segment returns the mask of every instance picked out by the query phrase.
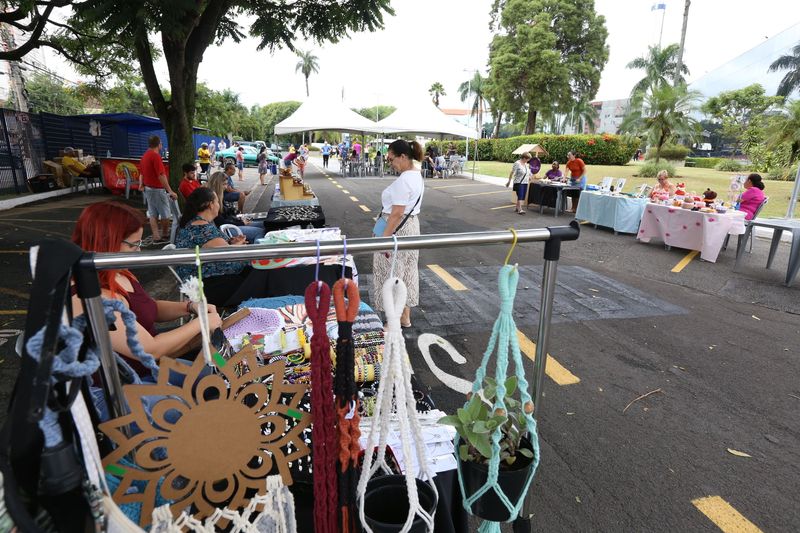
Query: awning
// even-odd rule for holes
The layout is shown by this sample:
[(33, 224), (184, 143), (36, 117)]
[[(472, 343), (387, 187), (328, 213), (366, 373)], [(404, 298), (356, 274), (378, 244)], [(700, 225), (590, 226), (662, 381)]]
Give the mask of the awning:
[(327, 130), (331, 131), (357, 133), (377, 133), (381, 131), (373, 121), (358, 114), (339, 102), (334, 101), (308, 100), (301, 105), (293, 114), (274, 126), (275, 135), (281, 135), (311, 131)]

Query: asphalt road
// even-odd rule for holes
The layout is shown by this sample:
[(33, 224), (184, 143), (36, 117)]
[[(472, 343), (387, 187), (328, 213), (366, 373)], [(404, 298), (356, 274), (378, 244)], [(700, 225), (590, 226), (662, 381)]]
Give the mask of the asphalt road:
[[(529, 504), (534, 531), (800, 531), (800, 433), (798, 425), (800, 359), (800, 284), (788, 289), (781, 284), (787, 251), (782, 245), (772, 271), (763, 270), (768, 243), (758, 240), (739, 273), (732, 273), (736, 239), (715, 264), (693, 260), (679, 272), (670, 272), (688, 253), (586, 226), (578, 241), (563, 244), (549, 352), (555, 364), (549, 364), (539, 422), (542, 457)], [(416, 375), (443, 410), (452, 411), (465, 401), (457, 389), (472, 378), (497, 312), (496, 279), (508, 247), (486, 246), (420, 251), (421, 305), (412, 313), (413, 328), (407, 333), (407, 344)], [(0, 213), (0, 260), (2, 264), (0, 330), (22, 329), (27, 301), (27, 247), (46, 234), (68, 237), (81, 208), (101, 195), (73, 195), (67, 198)], [(510, 207), (511, 191), (465, 179), (428, 180), (420, 221), (424, 234), (567, 224), (568, 216), (516, 215)], [(306, 177), (320, 198), (329, 224), (341, 226), (348, 237), (369, 236), (382, 192), (392, 178), (339, 178), (334, 164), (326, 177), (312, 166)], [(535, 342), (543, 245), (519, 244), (512, 258), (522, 269), (515, 316), (520, 332)], [(0, 346), (0, 403), (7, 403), (17, 366), (10, 342)], [(157, 294), (174, 291), (174, 284), (158, 270), (140, 273), (147, 287)], [(364, 255), (356, 259), (364, 291), (370, 283), (371, 258)], [(270, 188), (255, 186), (252, 210), (266, 210)], [(458, 365), (436, 340), (446, 339), (467, 362)], [(633, 400), (651, 391), (655, 392), (625, 408)], [(728, 449), (749, 454), (742, 458)]]

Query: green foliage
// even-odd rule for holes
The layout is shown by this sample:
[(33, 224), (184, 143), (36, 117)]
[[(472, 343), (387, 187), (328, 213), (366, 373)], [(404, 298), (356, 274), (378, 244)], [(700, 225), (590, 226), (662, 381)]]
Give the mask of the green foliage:
[(281, 102), (274, 102), (258, 108), (257, 115), (259, 122), (264, 129), (265, 133), (265, 139), (269, 139), (273, 138), (275, 125), (287, 118), (297, 110), (300, 106), (302, 102), (294, 101), (285, 101)]
[(497, 384), (492, 377), (485, 377), (482, 393), (483, 399), (480, 394), (473, 394), (465, 407), (457, 409), (457, 414), (443, 417), (438, 422), (442, 424), (454, 426), (464, 442), (459, 448), (459, 456), (464, 461), (470, 461), (487, 465), (492, 454), (491, 435), (500, 427), (500, 454), (501, 464), (512, 465), (519, 454), (529, 458), (533, 457), (531, 450), (520, 448), (521, 438), (527, 434), (527, 422), (521, 401), (513, 397), (517, 391), (517, 377), (513, 375), (505, 380), (506, 395), (504, 401), (506, 407), (505, 414), (488, 410), (493, 406), (497, 393)]
[(795, 181), (797, 175), (798, 169), (798, 165), (794, 165), (793, 167), (788, 167), (771, 169), (766, 175), (765, 178), (770, 180), (789, 181)]
[(777, 94), (781, 96), (787, 97), (800, 87), (800, 42), (793, 47), (791, 54), (781, 56), (772, 63), (769, 68), (769, 72), (774, 72), (782, 70), (789, 70), (779, 84)]
[(429, 89), (428, 93), (432, 96), (432, 100), (436, 107), (440, 107), (439, 106), (440, 97), (446, 95), (445, 90), (443, 86), (440, 82), (434, 82)]
[(60, 81), (44, 73), (36, 73), (26, 84), (28, 99), (32, 112), (45, 112), (63, 115), (72, 115), (85, 113), (84, 103), (77, 89), (66, 86)]
[(774, 151), (783, 148), (789, 153), (788, 164), (790, 165), (800, 157), (800, 100), (794, 100), (786, 106), (785, 112), (773, 118), (766, 130), (767, 144), (767, 148)]
[(149, 116), (156, 116), (140, 77), (128, 76), (124, 76), (117, 80), (115, 85), (107, 89), (99, 91), (101, 105), (104, 113), (131, 113)]
[(300, 59), (296, 65), (295, 72), (301, 71), (304, 76), (307, 96), (309, 96), (309, 89), (308, 80), (312, 72), (313, 73), (318, 73), (319, 71), (318, 57), (314, 55), (311, 51), (305, 51), (297, 50), (296, 53)]
[[(690, 151), (690, 149), (680, 144), (666, 144), (662, 147), (660, 157), (672, 161), (683, 161)], [(655, 159), (655, 150), (651, 148), (646, 151), (645, 160)]]
[(471, 106), (471, 115), (477, 115), (477, 124), (483, 124), (483, 114), (486, 108), (486, 101), (487, 79), (482, 76), (476, 71), (471, 79), (462, 83), (458, 90), (461, 101), (463, 102), (473, 96), (473, 100)]
[(719, 171), (730, 172), (736, 172), (744, 170), (744, 166), (737, 161), (730, 159), (722, 159), (714, 168)]
[(701, 168), (712, 169), (723, 160), (723, 158), (713, 157), (687, 157), (686, 160), (687, 163), (693, 163), (695, 168)]
[[(674, 43), (662, 48), (655, 46), (649, 46), (647, 55), (634, 59), (626, 65), (628, 69), (645, 70), (645, 77), (635, 84), (631, 93), (632, 97), (638, 94), (644, 94), (657, 87), (667, 84), (676, 79), (677, 67), (677, 58), (679, 50), (679, 45)], [(688, 67), (683, 63), (681, 67), (680, 83), (682, 83), (684, 74), (689, 75)]]
[(396, 107), (389, 105), (379, 105), (375, 106), (356, 109), (354, 107), (352, 110), (364, 117), (374, 121), (378, 121), (383, 119), (392, 114), (396, 109)]
[(534, 133), (537, 113), (556, 108), (567, 109), (574, 101), (591, 101), (597, 92), (601, 73), (608, 59), (607, 34), (604, 17), (596, 13), (593, 0), (497, 0), (492, 9), (492, 17), (497, 23), (497, 32), (491, 44), (489, 57), (491, 96), (505, 113), (527, 113), (525, 133)]
[(653, 161), (646, 163), (639, 168), (637, 175), (641, 177), (654, 177), (662, 170), (666, 170), (670, 178), (675, 177), (675, 167), (671, 164), (662, 160), (658, 162)]
[[(587, 164), (608, 165), (623, 165), (629, 161), (639, 146), (639, 141), (636, 137), (604, 134), (600, 135), (561, 135), (537, 134), (495, 139), (482, 139), (478, 141), (478, 159), (482, 161), (492, 160), (507, 162), (515, 162), (519, 157), (511, 153), (523, 144), (541, 144), (548, 152), (549, 156), (542, 156), (543, 162), (557, 161), (563, 164), (567, 159), (567, 152), (576, 151)], [(465, 154), (465, 141), (429, 141), (425, 147), (435, 146), (442, 152), (446, 152), (449, 145), (454, 145), (460, 156)], [(474, 141), (470, 141), (470, 159), (473, 159), (474, 149)]]

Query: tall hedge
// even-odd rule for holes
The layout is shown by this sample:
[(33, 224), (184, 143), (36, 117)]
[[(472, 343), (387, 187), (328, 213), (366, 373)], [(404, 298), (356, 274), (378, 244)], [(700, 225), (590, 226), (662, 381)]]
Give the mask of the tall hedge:
[[(568, 151), (576, 151), (587, 164), (606, 165), (623, 165), (631, 159), (640, 143), (639, 138), (606, 134), (600, 135), (561, 135), (537, 134), (498, 139), (482, 139), (478, 141), (478, 159), (482, 161), (491, 160), (507, 162), (514, 162), (519, 157), (511, 153), (523, 144), (539, 144), (547, 150), (550, 155), (543, 158), (546, 162), (554, 161), (566, 162)], [(465, 154), (465, 141), (436, 141), (428, 141), (426, 147), (434, 147), (441, 152), (446, 152), (449, 146), (453, 145), (461, 156)], [(475, 142), (470, 140), (470, 160), (474, 157)]]

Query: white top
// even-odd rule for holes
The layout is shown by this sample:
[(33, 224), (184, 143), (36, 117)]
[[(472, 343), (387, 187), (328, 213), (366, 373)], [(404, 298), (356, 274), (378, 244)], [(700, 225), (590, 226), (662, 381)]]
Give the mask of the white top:
[(390, 214), (393, 205), (402, 205), (407, 206), (403, 213), (407, 215), (414, 206), (413, 215), (419, 214), (422, 203), (421, 197), (424, 191), (424, 182), (419, 170), (414, 169), (405, 171), (390, 185), (383, 191), (381, 197), (383, 213)]
[(512, 171), (513, 184), (528, 184), (530, 172), (528, 164), (524, 163), (520, 160), (518, 160), (513, 164)]

